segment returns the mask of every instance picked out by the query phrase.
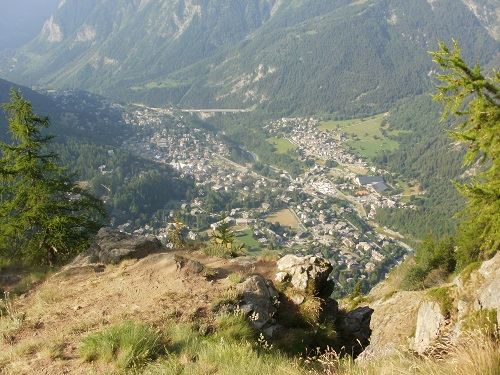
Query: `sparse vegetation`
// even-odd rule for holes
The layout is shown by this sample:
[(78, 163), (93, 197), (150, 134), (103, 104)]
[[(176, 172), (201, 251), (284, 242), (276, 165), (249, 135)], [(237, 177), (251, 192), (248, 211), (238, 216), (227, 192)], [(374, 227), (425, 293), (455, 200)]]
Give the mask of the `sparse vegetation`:
[(235, 284), (241, 283), (247, 276), (244, 272), (240, 271), (236, 271), (238, 272), (232, 272), (232, 273), (228, 275), (228, 280)]
[(232, 249), (225, 246), (221, 246), (220, 244), (207, 244), (207, 245), (203, 247), (203, 252), (208, 256), (223, 258), (227, 258), (225, 259), (236, 257), (238, 254)]
[(25, 314), (18, 311), (14, 306), (9, 292), (4, 292), (4, 294), (0, 301), (0, 339), (7, 342), (11, 341), (11, 334), (21, 328), (23, 323), (25, 319)]
[(448, 317), (452, 314), (454, 308), (453, 303), (453, 292), (454, 292), (452, 287), (440, 287), (436, 288), (428, 289), (427, 293), (434, 301), (438, 303), (440, 309), (443, 316)]
[(400, 351), (387, 355), (376, 355), (365, 358), (361, 361), (354, 362), (348, 358), (342, 358), (336, 352), (331, 350), (314, 359), (322, 364), (322, 369), (315, 374), (344, 375), (373, 375), (384, 374), (388, 375), (411, 374), (455, 375), (458, 373), (462, 374), (479, 375), (489, 374), (494, 375), (499, 374), (500, 364), (500, 344), (498, 333), (492, 334), (486, 330), (477, 329), (464, 335), (456, 344), (446, 343), (441, 344), (435, 351), (435, 355), (418, 357), (408, 352)]
[(218, 272), (216, 269), (208, 267), (204, 267), (203, 272), (203, 276), (207, 279), (209, 280), (214, 278), (217, 276)]

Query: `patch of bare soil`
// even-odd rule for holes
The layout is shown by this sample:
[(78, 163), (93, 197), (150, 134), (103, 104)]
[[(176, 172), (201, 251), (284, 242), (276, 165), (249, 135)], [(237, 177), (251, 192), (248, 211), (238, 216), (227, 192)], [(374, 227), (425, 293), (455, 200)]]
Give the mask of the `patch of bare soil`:
[[(210, 321), (214, 304), (231, 286), (231, 282), (226, 278), (232, 273), (252, 274), (257, 273), (272, 280), (276, 272), (276, 262), (258, 261), (254, 258), (243, 257), (234, 259), (211, 258), (199, 252), (184, 251), (154, 254), (140, 260), (129, 260), (115, 266), (98, 267), (92, 266), (69, 268), (57, 273), (24, 296), (13, 301), (10, 315), (5, 314), (1, 319), (0, 331), (0, 373), (33, 374), (77, 374), (100, 373), (111, 370), (100, 364), (85, 363), (79, 358), (78, 351), (81, 339), (92, 332), (128, 319), (146, 322), (160, 328), (166, 325), (181, 321), (187, 322), (195, 318)], [(216, 275), (208, 279), (202, 273), (195, 273), (186, 268), (179, 268), (179, 257), (194, 260), (215, 271)], [(18, 322), (12, 317), (19, 317)]]

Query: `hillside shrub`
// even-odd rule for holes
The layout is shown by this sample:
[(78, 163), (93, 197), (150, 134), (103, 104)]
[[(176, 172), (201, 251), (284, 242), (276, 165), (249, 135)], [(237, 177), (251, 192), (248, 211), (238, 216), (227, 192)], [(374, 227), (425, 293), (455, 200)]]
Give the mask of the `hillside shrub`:
[(441, 312), (443, 316), (448, 317), (452, 314), (453, 308), (453, 303), (454, 301), (452, 296), (453, 290), (452, 292), (452, 287), (443, 287), (437, 288), (430, 289), (427, 293), (431, 298), (433, 300), (439, 305)]
[(437, 242), (433, 236), (429, 234), (417, 250), (417, 254), (415, 258), (415, 265), (408, 267), (403, 278), (401, 286), (406, 290), (417, 290), (438, 285), (446, 280), (449, 274), (453, 272), (456, 267), (454, 239), (448, 236), (443, 237)]

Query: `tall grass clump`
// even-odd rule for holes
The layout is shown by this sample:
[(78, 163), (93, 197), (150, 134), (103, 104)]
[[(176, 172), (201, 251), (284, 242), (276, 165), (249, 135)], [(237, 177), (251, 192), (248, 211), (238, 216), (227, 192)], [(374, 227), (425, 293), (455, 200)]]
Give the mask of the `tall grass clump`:
[(136, 368), (140, 367), (147, 362), (156, 358), (161, 352), (163, 348), (162, 343), (162, 337), (158, 331), (147, 325), (130, 321), (126, 321), (99, 332), (93, 333), (82, 340), (82, 345), (80, 349), (80, 355), (85, 362), (100, 361), (112, 363), (119, 369)]
[[(182, 374), (189, 375), (193, 374), (244, 375), (284, 374), (291, 375), (297, 375), (307, 373), (310, 368), (296, 357), (292, 358), (275, 349), (265, 348), (259, 340), (252, 334), (252, 340), (247, 337), (242, 339), (227, 334), (227, 326), (219, 324), (217, 332), (207, 336), (201, 336), (186, 325), (178, 325), (167, 328), (166, 336), (169, 341), (169, 349), (171, 350), (165, 360), (152, 363), (144, 369), (144, 374)], [(228, 326), (235, 327), (234, 323)], [(225, 316), (223, 320), (229, 318)]]
[(25, 314), (20, 312), (15, 308), (11, 297), (9, 292), (4, 292), (3, 298), (0, 298), (0, 341), (7, 341), (7, 342), (11, 341), (11, 335), (16, 331), (21, 328), (25, 319)]
[(249, 322), (242, 313), (236, 313), (234, 314), (222, 314), (216, 318), (217, 326), (217, 336), (219, 336), (226, 339), (238, 341), (252, 341), (256, 338), (256, 334), (255, 330), (251, 327)]

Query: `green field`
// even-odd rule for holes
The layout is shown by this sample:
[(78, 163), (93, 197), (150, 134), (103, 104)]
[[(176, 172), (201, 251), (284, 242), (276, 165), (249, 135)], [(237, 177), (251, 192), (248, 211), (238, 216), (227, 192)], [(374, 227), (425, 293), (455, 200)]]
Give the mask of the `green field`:
[(256, 240), (252, 237), (253, 233), (252, 229), (248, 229), (244, 230), (235, 232), (235, 238), (237, 242), (243, 244), (248, 247), (249, 245), (253, 249), (262, 247), (261, 246), (261, 244)]
[(268, 138), (267, 141), (268, 142), (276, 148), (276, 153), (281, 154), (287, 153), (290, 150), (296, 150), (294, 149), (298, 148), (289, 141), (283, 138)]
[(361, 136), (359, 141), (349, 140), (348, 143), (354, 150), (356, 152), (365, 157), (369, 158), (375, 156), (379, 151), (386, 150), (390, 151), (396, 149), (398, 146), (398, 142), (386, 139), (385, 140), (365, 139), (361, 139)]
[[(345, 134), (348, 139), (348, 144), (352, 147), (354, 151), (365, 157), (369, 158), (376, 155), (380, 150), (393, 150), (398, 147), (398, 143), (385, 137), (381, 131), (383, 120), (387, 114), (381, 114), (369, 118), (322, 122), (317, 129), (324, 131), (340, 131)], [(393, 135), (397, 135), (397, 131), (387, 133)]]
[(327, 121), (322, 121), (318, 127), (319, 131), (334, 131), (344, 127), (349, 126), (358, 122), (362, 120), (359, 119), (351, 119), (347, 120), (341, 120), (337, 121), (333, 120)]

